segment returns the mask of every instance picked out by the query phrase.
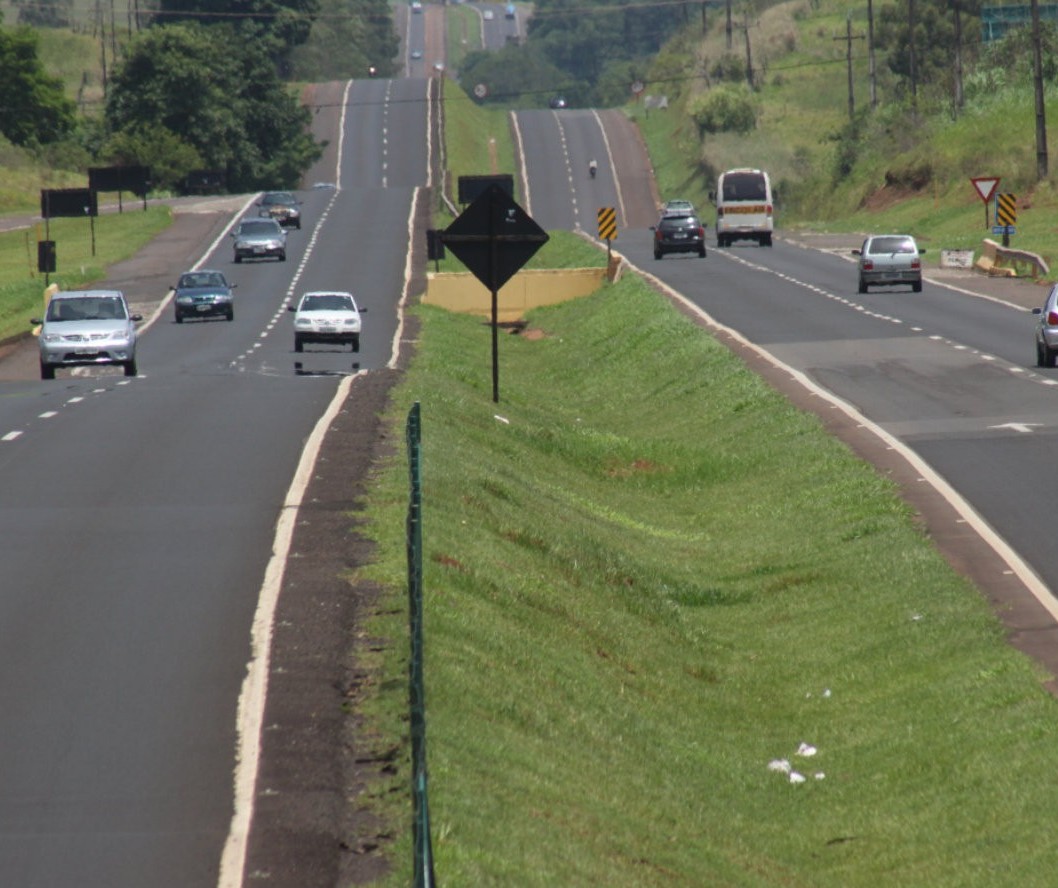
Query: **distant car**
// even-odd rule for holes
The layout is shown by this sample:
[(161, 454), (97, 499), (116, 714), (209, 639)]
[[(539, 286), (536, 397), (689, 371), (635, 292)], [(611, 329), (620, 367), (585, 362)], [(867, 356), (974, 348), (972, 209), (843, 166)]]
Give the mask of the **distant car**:
[(286, 261), (286, 234), (278, 222), (273, 219), (257, 219), (243, 220), (231, 235), (234, 239), (234, 262), (239, 263), (248, 258), (276, 258), (280, 261)]
[(418, 14), (422, 12), (422, 3), (418, 0), (412, 0), (411, 5), (410, 3), (412, 13)]
[(909, 284), (913, 292), (922, 292), (922, 273), (920, 256), (926, 251), (918, 247), (913, 237), (901, 234), (897, 235), (875, 235), (866, 237), (860, 249), (851, 251), (853, 255), (858, 256), (858, 293), (867, 293), (869, 286)]
[(665, 202), (661, 208), (661, 215), (696, 215), (696, 210), (692, 202), (682, 199), (674, 199)]
[(567, 102), (565, 98), (560, 96), (554, 96), (549, 101), (549, 107), (552, 109), (565, 109), (567, 106)]
[(419, 49), (411, 50), (410, 57), (414, 60), (419, 60), (423, 58), (423, 50)]
[(274, 218), (282, 227), (301, 229), (300, 201), (289, 191), (266, 192), (258, 203), (260, 216)]
[(1037, 362), (1038, 367), (1055, 367), (1058, 356), (1058, 285), (1054, 285), (1050, 290), (1042, 308), (1033, 309), (1033, 314), (1038, 317), (1035, 333), (1035, 339)]
[(178, 324), (189, 318), (223, 317), (232, 322), (234, 315), (234, 299), (232, 291), (235, 285), (228, 282), (223, 273), (219, 271), (203, 269), (181, 274), (175, 287), (173, 300), (175, 320)]
[(131, 314), (123, 293), (116, 290), (59, 291), (49, 300), (44, 319), (33, 318), (30, 323), (41, 326), (38, 337), (41, 379), (54, 379), (56, 368), (95, 365), (121, 365), (125, 376), (137, 376), (135, 323), (143, 319), (139, 314)]
[(495, 15), (493, 9), (485, 9), (483, 12), (483, 20), (490, 21), (494, 20)]
[(508, 3), (505, 8), (505, 18), (509, 20), (514, 20), (516, 17), (516, 6), (512, 3)]
[(294, 312), (294, 352), (302, 352), (306, 343), (349, 344), (353, 352), (359, 352), (361, 327), (361, 313), (367, 310), (358, 307), (353, 294), (345, 291), (313, 291), (304, 293), (297, 303), (289, 305), (288, 310)]
[(706, 257), (705, 229), (697, 216), (692, 214), (670, 214), (662, 217), (656, 226), (651, 226), (654, 233), (654, 259), (659, 260), (668, 253), (695, 252), (702, 258)]
[(435, 61), (433, 67), (436, 73), (443, 73), (445, 69), (445, 64), (441, 61)]

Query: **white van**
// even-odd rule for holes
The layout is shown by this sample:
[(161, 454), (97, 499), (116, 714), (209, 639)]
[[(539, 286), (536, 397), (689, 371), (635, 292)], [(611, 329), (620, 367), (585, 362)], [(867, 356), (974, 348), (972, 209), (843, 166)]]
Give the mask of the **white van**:
[(741, 239), (756, 240), (760, 246), (772, 246), (773, 218), (773, 199), (768, 173), (758, 169), (740, 168), (726, 171), (719, 176), (714, 197), (717, 211), (716, 230), (718, 247), (730, 246), (733, 241)]

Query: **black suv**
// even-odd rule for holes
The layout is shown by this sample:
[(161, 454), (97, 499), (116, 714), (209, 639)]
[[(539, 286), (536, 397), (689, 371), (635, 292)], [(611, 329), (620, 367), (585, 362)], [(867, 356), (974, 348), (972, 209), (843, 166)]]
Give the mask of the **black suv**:
[(697, 216), (686, 214), (665, 214), (652, 229), (654, 233), (654, 258), (660, 260), (666, 253), (685, 252), (695, 252), (701, 257), (706, 257), (705, 230)]

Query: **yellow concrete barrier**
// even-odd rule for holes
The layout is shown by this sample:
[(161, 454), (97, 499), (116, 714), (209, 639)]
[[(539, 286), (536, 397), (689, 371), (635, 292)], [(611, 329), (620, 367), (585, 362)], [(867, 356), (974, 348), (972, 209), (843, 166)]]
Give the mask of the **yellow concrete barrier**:
[[(522, 270), (512, 277), (497, 293), (498, 322), (507, 323), (522, 319), (526, 312), (538, 307), (555, 304), (589, 295), (599, 289), (609, 279), (606, 267), (556, 270)], [(470, 272), (453, 273), (429, 273), (423, 303), (438, 306), (453, 311), (491, 317), (491, 294)]]

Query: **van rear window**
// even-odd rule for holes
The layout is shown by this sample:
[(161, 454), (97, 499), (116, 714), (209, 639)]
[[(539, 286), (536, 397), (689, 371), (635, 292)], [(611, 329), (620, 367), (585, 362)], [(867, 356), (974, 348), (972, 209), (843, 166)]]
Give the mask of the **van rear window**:
[(727, 201), (766, 201), (767, 195), (764, 176), (759, 173), (734, 173), (724, 175), (722, 190), (722, 200)]

